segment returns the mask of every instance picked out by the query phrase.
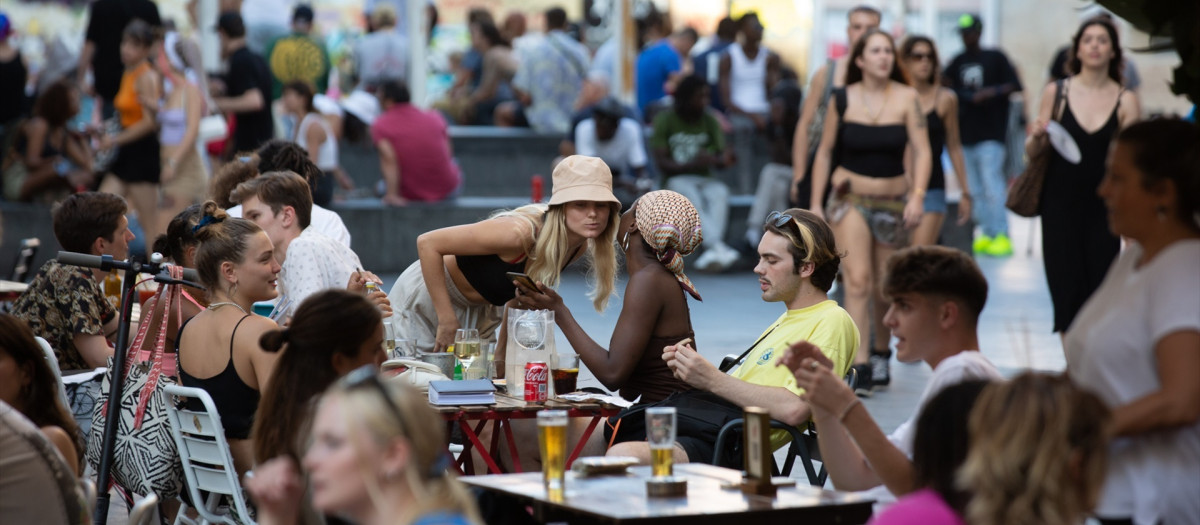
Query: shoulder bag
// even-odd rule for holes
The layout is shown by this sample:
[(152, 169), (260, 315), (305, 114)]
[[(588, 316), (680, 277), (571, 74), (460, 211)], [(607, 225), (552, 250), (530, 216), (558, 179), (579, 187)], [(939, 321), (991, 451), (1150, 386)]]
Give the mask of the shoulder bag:
[[(1039, 151), (1031, 156), (1023, 172), (1015, 179), (1008, 192), (1005, 206), (1018, 215), (1031, 218), (1040, 215), (1040, 199), (1047, 169), (1052, 156), (1052, 147), (1048, 144)], [(1064, 100), (1065, 95), (1064, 80), (1058, 80), (1055, 84), (1055, 97), (1052, 109), (1052, 119), (1056, 121), (1061, 117), (1060, 105)]]
[[(180, 285), (160, 285), (153, 313), (144, 319), (135, 338), (128, 349), (124, 366), (125, 381), (116, 403), (110, 403), (109, 394), (114, 371), (111, 358), (102, 386), (100, 397), (94, 408), (87, 447), (87, 459), (94, 468), (99, 469), (101, 449), (106, 417), (116, 415), (119, 419), (112, 461), (112, 478), (115, 483), (139, 494), (156, 494), (160, 499), (173, 498), (181, 492), (184, 482), (184, 475), (177, 447), (168, 421), (166, 399), (162, 392), (166, 386), (175, 384), (175, 380), (162, 374), (162, 364), (168, 320), (173, 305), (179, 305), (181, 293)], [(150, 325), (158, 326), (158, 334), (149, 360), (134, 364)], [(177, 279), (182, 277), (182, 267), (169, 265), (169, 273)], [(182, 312), (176, 307), (175, 312), (177, 327), (181, 322)]]

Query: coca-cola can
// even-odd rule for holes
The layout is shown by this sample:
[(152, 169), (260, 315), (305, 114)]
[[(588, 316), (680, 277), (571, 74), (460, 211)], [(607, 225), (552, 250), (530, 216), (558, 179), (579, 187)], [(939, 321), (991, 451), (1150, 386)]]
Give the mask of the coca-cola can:
[(538, 361), (531, 361), (526, 364), (525, 369), (524, 392), (524, 400), (527, 402), (545, 402), (548, 397), (548, 384), (549, 368), (546, 362)]

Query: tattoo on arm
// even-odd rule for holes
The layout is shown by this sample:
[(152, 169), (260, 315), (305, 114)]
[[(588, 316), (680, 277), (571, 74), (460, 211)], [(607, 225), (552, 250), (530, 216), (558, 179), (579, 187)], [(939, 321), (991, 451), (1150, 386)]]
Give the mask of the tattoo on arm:
[(923, 116), (922, 109), (920, 105), (919, 99), (914, 99), (914, 105), (916, 122), (918, 129), (924, 129), (926, 126), (926, 120)]

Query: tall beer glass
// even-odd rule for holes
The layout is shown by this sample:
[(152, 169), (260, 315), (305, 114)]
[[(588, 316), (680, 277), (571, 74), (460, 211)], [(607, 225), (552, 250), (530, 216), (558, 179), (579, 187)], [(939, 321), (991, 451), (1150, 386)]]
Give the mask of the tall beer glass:
[(539, 441), (542, 463), (544, 481), (548, 498), (552, 501), (563, 501), (565, 486), (565, 467), (567, 451), (566, 437), (568, 420), (566, 411), (560, 410), (544, 410), (538, 413)]
[(676, 409), (672, 407), (655, 407), (646, 410), (646, 426), (647, 438), (651, 451), (652, 476), (657, 477), (668, 476), (672, 475), (674, 443), (676, 436)]

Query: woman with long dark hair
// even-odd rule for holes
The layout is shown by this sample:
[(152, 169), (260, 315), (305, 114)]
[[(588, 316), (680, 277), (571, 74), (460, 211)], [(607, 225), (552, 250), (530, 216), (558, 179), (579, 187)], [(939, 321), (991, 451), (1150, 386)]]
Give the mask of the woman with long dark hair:
[[(811, 210), (828, 221), (834, 230), (838, 247), (846, 251), (842, 264), (846, 309), (860, 330), (860, 343), (854, 365), (858, 371), (860, 395), (869, 395), (876, 379), (885, 386), (888, 381), (886, 353), (869, 356), (867, 345), (872, 341), (871, 326), (876, 324), (877, 340), (886, 341), (891, 336), (881, 322), (872, 323), (869, 312), (874, 299), (876, 312), (884, 310), (877, 289), (884, 263), (893, 251), (908, 244), (910, 233), (921, 221), (929, 178), (931, 161), (926, 120), (920, 105), (917, 91), (910, 87), (897, 60), (894, 40), (886, 33), (871, 29), (858, 41), (850, 56), (846, 76), (846, 87), (834, 91), (835, 104), (829, 106), (822, 137), (814, 165)], [(829, 181), (834, 185), (828, 204), (821, 202)], [(839, 150), (839, 165), (830, 170), (835, 145)], [(905, 168), (905, 152), (911, 148), (912, 170)], [(872, 364), (882, 372), (873, 376)]]
[(80, 474), (83, 448), (82, 436), (78, 426), (59, 396), (54, 375), (46, 361), (46, 356), (31, 330), (21, 319), (6, 313), (0, 313), (0, 399), (20, 412), (42, 431), (49, 441), (53, 443), (76, 477)]
[[(1075, 34), (1068, 61), (1069, 78), (1047, 85), (1042, 93), (1038, 119), (1026, 142), (1026, 151), (1031, 157), (1050, 147), (1046, 127), (1052, 118), (1057, 120), (1079, 147), (1080, 158), (1074, 163), (1052, 148), (1040, 202), (1044, 266), (1054, 310), (1053, 332), (1067, 332), (1080, 309), (1100, 284), (1120, 248), (1120, 240), (1106, 225), (1107, 210), (1096, 192), (1105, 173), (1109, 149), (1116, 134), (1139, 118), (1140, 106), (1137, 94), (1122, 87), (1122, 53), (1116, 28), (1109, 18), (1097, 17), (1085, 21)], [(1059, 108), (1052, 107), (1060, 96), (1062, 101)]]
[(510, 83), (518, 68), (517, 58), (510, 44), (501, 34), (500, 30), (489, 20), (479, 20), (470, 25), (472, 47), (482, 55), (482, 73), (479, 84), (467, 97), (460, 124), (492, 125), (495, 107), (500, 103), (512, 99), (513, 95)]

